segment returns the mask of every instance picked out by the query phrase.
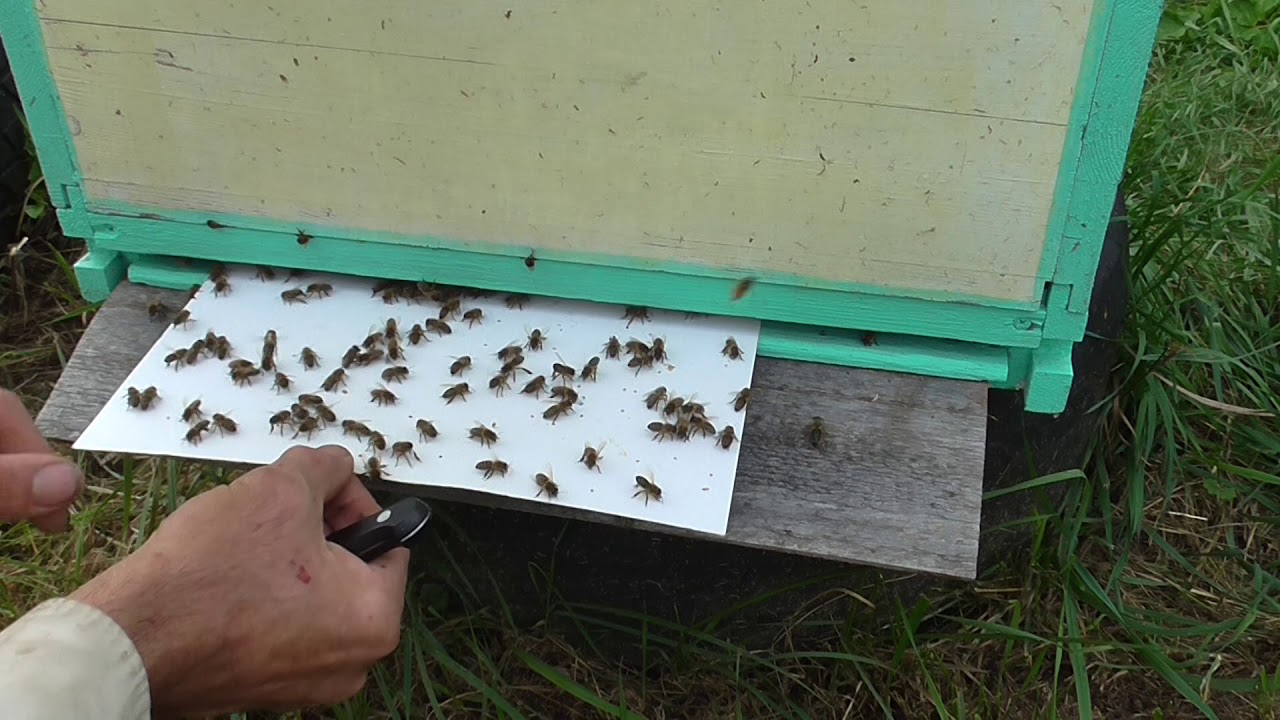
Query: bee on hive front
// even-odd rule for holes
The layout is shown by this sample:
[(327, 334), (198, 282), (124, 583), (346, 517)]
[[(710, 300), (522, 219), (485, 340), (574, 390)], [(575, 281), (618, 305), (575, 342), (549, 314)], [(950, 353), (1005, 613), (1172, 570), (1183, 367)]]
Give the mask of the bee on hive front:
[(546, 386), (546, 377), (542, 375), (538, 375), (526, 383), (524, 387), (521, 391), (521, 394), (533, 394), (535, 398), (540, 397), (540, 393), (544, 391)]
[(583, 464), (588, 468), (598, 472), (602, 472), (600, 468), (600, 463), (602, 456), (603, 446), (598, 449), (587, 444), (579, 460)]
[(203, 439), (204, 434), (210, 430), (211, 424), (209, 420), (201, 420), (190, 428), (184, 436), (185, 441), (193, 445), (198, 445)]
[(503, 395), (506, 390), (510, 389), (509, 376), (504, 373), (500, 373), (490, 379), (487, 386), (499, 396)]
[(604, 354), (607, 359), (620, 359), (620, 355), (622, 347), (619, 339), (615, 336), (611, 336), (602, 349)]
[(647, 429), (654, 434), (652, 438), (656, 441), (661, 442), (666, 439), (675, 439), (679, 436), (680, 430), (676, 424), (667, 423), (655, 421), (648, 424)]
[(550, 406), (543, 414), (543, 418), (549, 420), (554, 425), (559, 418), (567, 414), (572, 413), (573, 403), (565, 399)]
[(484, 425), (477, 425), (469, 430), (469, 438), (477, 441), (483, 446), (490, 446), (498, 441), (498, 436), (496, 432), (489, 427)]
[(381, 481), (388, 477), (385, 471), (385, 467), (382, 461), (376, 457), (370, 457), (366, 462), (364, 475), (368, 480), (377, 481)]
[(126, 394), (128, 407), (144, 411), (149, 410), (152, 406), (159, 398), (157, 389), (152, 385), (143, 390), (133, 387), (129, 387)]
[(505, 304), (510, 309), (523, 309), (530, 299), (528, 295), (512, 294), (505, 297)]
[(166, 355), (164, 359), (166, 366), (172, 365), (176, 371), (185, 365), (187, 360), (187, 351), (184, 349), (174, 351)]
[(743, 353), (737, 342), (733, 337), (728, 337), (722, 350), (722, 354), (729, 358), (731, 360), (739, 360), (743, 359)]
[(288, 305), (297, 304), (306, 304), (306, 291), (302, 288), (295, 288), (283, 291), (280, 295), (284, 304)]
[(438, 431), (434, 424), (428, 420), (424, 419), (419, 419), (416, 423), (416, 427), (420, 439), (425, 442), (430, 439), (438, 437)]
[(345, 370), (341, 367), (336, 369), (326, 378), (322, 384), (322, 389), (327, 392), (332, 392), (346, 383), (347, 375)]
[(361, 422), (349, 419), (342, 421), (341, 425), (344, 436), (350, 435), (360, 439), (369, 437), (374, 433), (368, 426)]
[(290, 410), (282, 410), (270, 416), (269, 421), (270, 433), (274, 434), (278, 427), (283, 438), (285, 427), (293, 427), (293, 418)]
[(463, 313), (463, 320), (465, 320), (470, 327), (483, 322), (483, 311), (479, 308), (474, 308)]
[(739, 391), (735, 397), (733, 404), (733, 408), (735, 412), (740, 412), (747, 408), (751, 400), (751, 390), (749, 387), (745, 387)]
[(231, 417), (218, 413), (214, 413), (211, 418), (214, 427), (218, 429), (221, 435), (234, 434), (238, 432), (238, 425)]
[(337, 418), (335, 412), (325, 404), (320, 404), (314, 408), (315, 411), (320, 420), (327, 425), (337, 422)]
[(540, 329), (534, 329), (529, 333), (526, 345), (531, 351), (540, 351), (543, 349), (546, 337), (545, 336)]
[(402, 458), (411, 466), (414, 460), (422, 460), (416, 453), (413, 448), (413, 443), (408, 441), (399, 441), (392, 445), (392, 453), (397, 465)]
[(639, 489), (633, 494), (633, 498), (643, 495), (646, 507), (650, 499), (661, 502), (662, 500), (662, 490), (654, 481), (641, 475), (635, 476), (635, 484)]
[(374, 452), (385, 452), (388, 445), (386, 438), (382, 433), (375, 431), (370, 433), (368, 440), (367, 447)]
[(465, 402), (466, 396), (472, 392), (468, 383), (463, 382), (449, 387), (442, 393), (441, 397), (446, 400), (446, 404), (451, 404), (455, 399), (459, 399)]
[(443, 320), (432, 318), (426, 319), (426, 331), (433, 332), (440, 336), (448, 335), (452, 333), (451, 328), (448, 323)]
[(379, 406), (395, 405), (398, 399), (396, 395), (386, 388), (376, 388), (370, 391), (371, 402), (375, 403)]
[(494, 474), (505, 476), (509, 470), (509, 464), (501, 460), (493, 459), (495, 460), (483, 460), (475, 464), (476, 469), (483, 472), (485, 479), (490, 479)]
[(255, 379), (263, 374), (262, 370), (254, 366), (250, 363), (249, 365), (232, 368), (230, 375), (234, 382), (238, 386), (247, 386), (251, 385)]
[(658, 405), (666, 400), (667, 396), (667, 390), (665, 386), (660, 386), (646, 394), (645, 403), (647, 409), (652, 410), (656, 409)]
[(598, 367), (601, 359), (597, 356), (590, 359), (583, 368), (581, 376), (583, 381), (596, 381), (597, 379)]
[(331, 296), (333, 292), (333, 288), (331, 284), (327, 283), (312, 283), (306, 287), (306, 293), (308, 297), (323, 298)]
[(267, 266), (258, 266), (255, 275), (256, 279), (265, 282), (275, 279), (276, 275), (274, 269)]
[(223, 295), (229, 295), (231, 292), (231, 284), (229, 280), (225, 275), (214, 279), (214, 291), (215, 297)]
[(558, 486), (549, 473), (537, 473), (535, 476), (535, 483), (539, 489), (535, 497), (539, 497), (545, 493), (549, 500), (554, 499), (558, 497), (559, 490)]
[(411, 329), (408, 335), (408, 340), (410, 344), (415, 346), (424, 342), (428, 341), (425, 330), (421, 324), (414, 324)]
[(451, 319), (459, 313), (461, 302), (461, 297), (453, 297), (442, 304), (438, 316), (439, 321), (445, 321)]
[(623, 319), (628, 319), (627, 326), (629, 328), (631, 324), (637, 321), (644, 323), (650, 319), (648, 309), (643, 307), (631, 306), (624, 309)]
[(304, 347), (300, 354), (300, 360), (305, 370), (316, 369), (320, 363), (320, 359), (317, 353), (311, 347)]
[(278, 391), (288, 391), (291, 386), (291, 380), (284, 372), (275, 372), (272, 388)]
[(201, 400), (199, 399), (193, 401), (185, 407), (181, 415), (182, 422), (190, 423), (203, 418), (203, 412), (201, 409)]
[(577, 373), (576, 369), (563, 363), (553, 363), (553, 367), (552, 382), (558, 378), (563, 380), (567, 383), (573, 381)]
[(471, 367), (472, 363), (471, 356), (464, 355), (459, 357), (451, 364), (449, 369), (450, 375), (457, 376), (461, 374)]
[(183, 309), (177, 313), (171, 323), (172, 327), (181, 327), (185, 329), (187, 325), (194, 321), (189, 310)]
[(409, 368), (405, 366), (394, 366), (386, 369), (381, 373), (382, 379), (388, 383), (396, 382), (401, 383), (409, 376)]

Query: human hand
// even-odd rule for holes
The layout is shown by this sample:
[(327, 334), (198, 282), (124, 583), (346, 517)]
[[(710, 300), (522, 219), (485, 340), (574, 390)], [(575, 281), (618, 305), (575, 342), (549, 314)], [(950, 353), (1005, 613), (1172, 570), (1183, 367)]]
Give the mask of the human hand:
[(83, 489), (83, 475), (75, 465), (57, 456), (39, 433), (19, 398), (8, 390), (0, 389), (0, 522), (28, 521), (45, 532), (61, 531), (67, 527), (70, 505)]
[(273, 463), (191, 499), (170, 516), (138, 551), (84, 586), (70, 597), (99, 608), (115, 620), (134, 641), (148, 673), (154, 713), (219, 713), (252, 709), (290, 709), (310, 704), (339, 702), (362, 689), (371, 666), (398, 646), (409, 553), (400, 547), (367, 564), (349, 552), (325, 540), (325, 536), (380, 510), (377, 504), (353, 473), (353, 457), (341, 446), (317, 448), (294, 447)]

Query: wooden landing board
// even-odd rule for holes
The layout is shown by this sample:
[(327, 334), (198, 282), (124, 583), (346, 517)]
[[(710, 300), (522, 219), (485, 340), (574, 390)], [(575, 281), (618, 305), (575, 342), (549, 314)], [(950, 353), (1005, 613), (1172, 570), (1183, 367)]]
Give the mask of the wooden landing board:
[[(753, 401), (744, 430), (742, 452), (726, 542), (869, 565), (926, 572), (971, 579), (976, 571), (986, 424), (986, 386), (982, 384), (759, 358), (753, 382)], [(165, 328), (147, 318), (147, 304), (159, 299), (174, 307), (184, 304), (185, 294), (125, 283), (105, 303), (85, 333), (36, 423), (51, 438), (74, 441)], [(395, 484), (396, 491), (671, 533), (671, 528), (529, 501), (454, 490)], [(814, 450), (803, 440), (804, 429), (814, 415), (822, 417), (828, 432), (822, 449)]]

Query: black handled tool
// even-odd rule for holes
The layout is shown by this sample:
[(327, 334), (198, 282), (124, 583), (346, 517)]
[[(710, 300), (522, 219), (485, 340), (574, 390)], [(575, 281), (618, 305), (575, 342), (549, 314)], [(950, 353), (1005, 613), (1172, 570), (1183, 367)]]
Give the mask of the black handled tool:
[(395, 547), (413, 547), (431, 516), (431, 507), (421, 499), (411, 497), (403, 499), (360, 521), (328, 536), (327, 540), (336, 544), (351, 552), (365, 562), (375, 559)]

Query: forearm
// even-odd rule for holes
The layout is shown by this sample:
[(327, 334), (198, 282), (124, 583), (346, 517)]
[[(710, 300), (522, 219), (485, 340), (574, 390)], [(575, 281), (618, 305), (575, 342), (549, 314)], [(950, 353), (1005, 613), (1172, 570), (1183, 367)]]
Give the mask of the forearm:
[(42, 604), (0, 633), (0, 706), (6, 716), (32, 719), (93, 717), (105, 720), (144, 720), (150, 717), (151, 707), (147, 675), (141, 658), (131, 640), (115, 621), (94, 607), (70, 599), (55, 599)]

